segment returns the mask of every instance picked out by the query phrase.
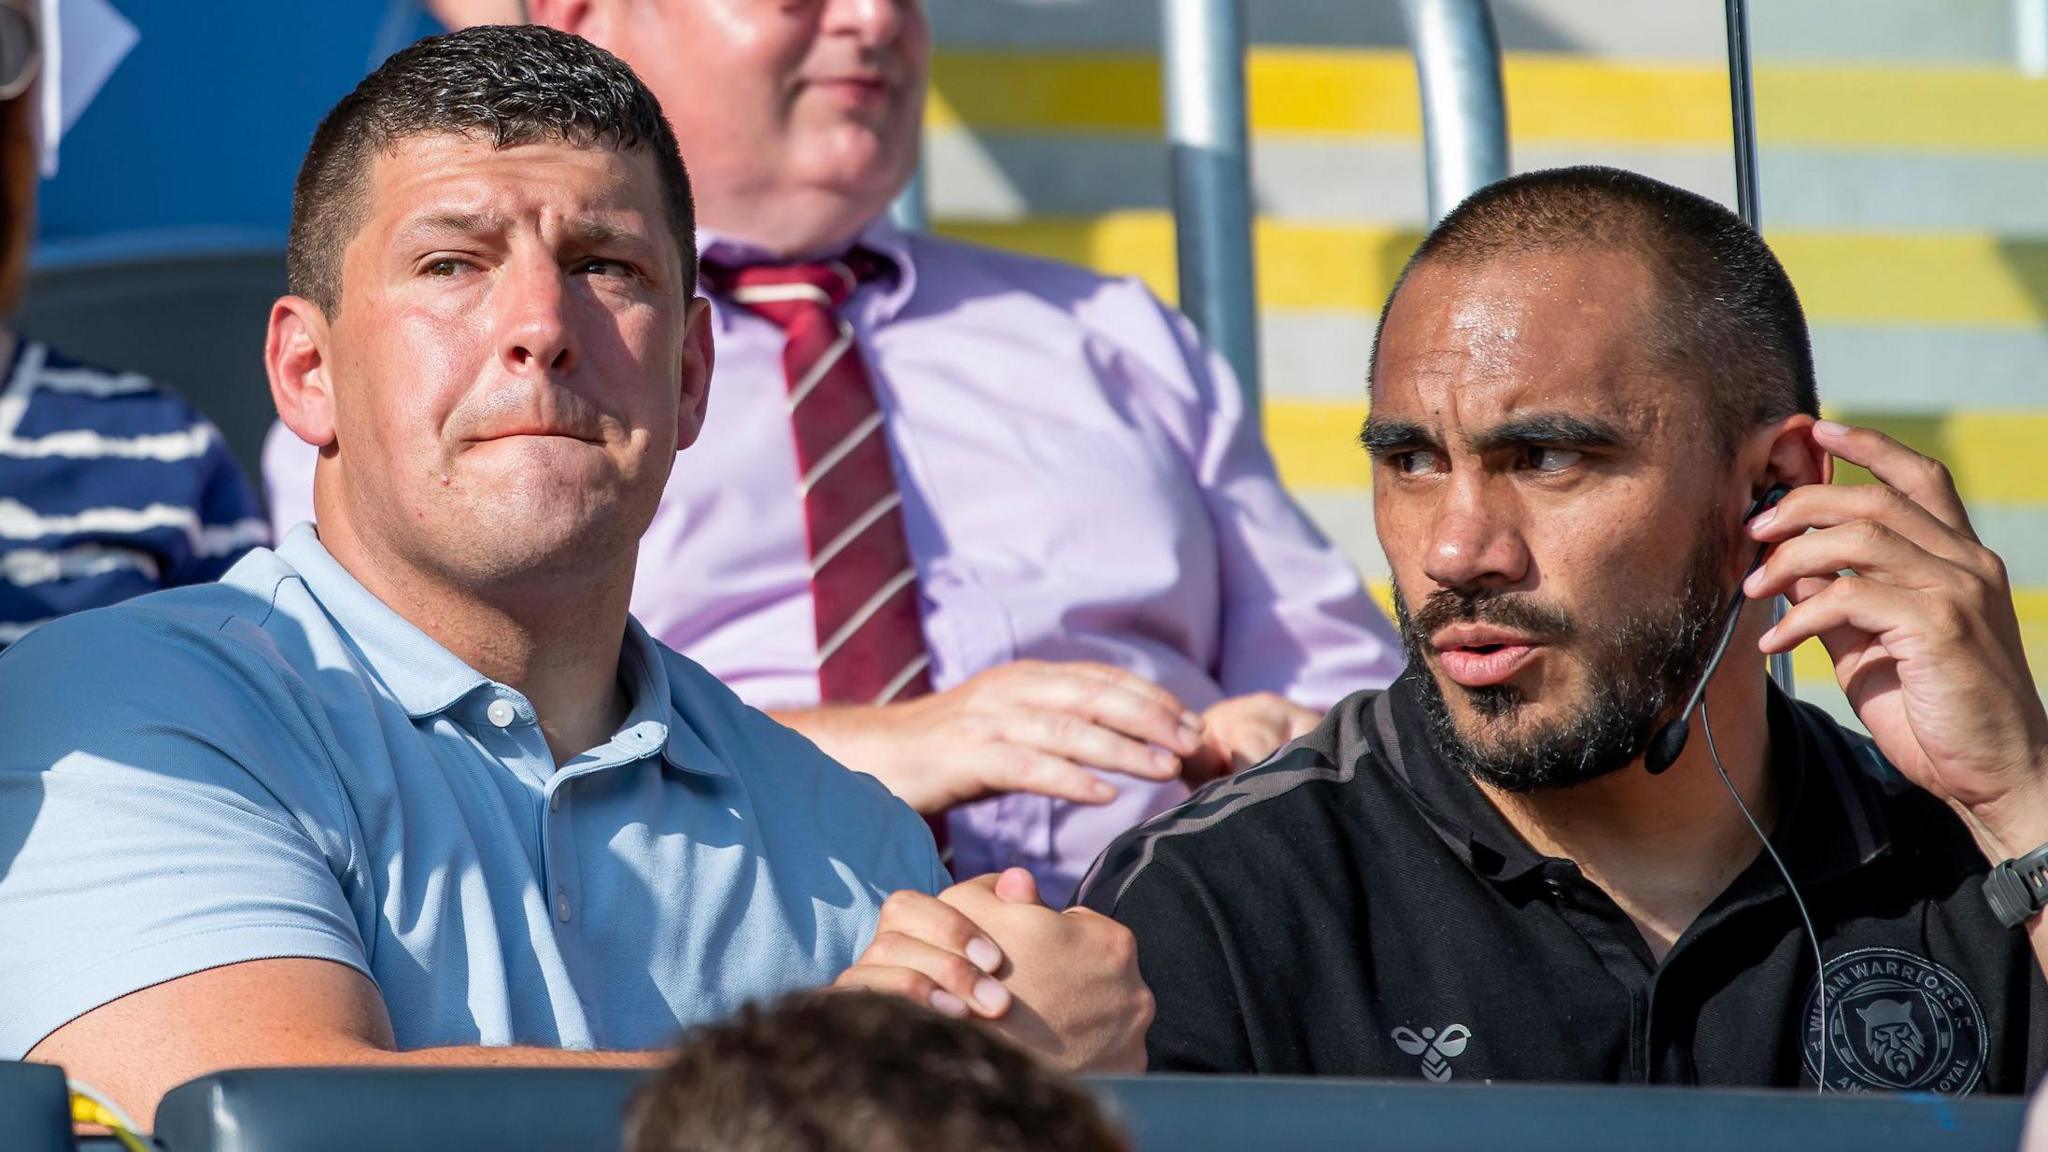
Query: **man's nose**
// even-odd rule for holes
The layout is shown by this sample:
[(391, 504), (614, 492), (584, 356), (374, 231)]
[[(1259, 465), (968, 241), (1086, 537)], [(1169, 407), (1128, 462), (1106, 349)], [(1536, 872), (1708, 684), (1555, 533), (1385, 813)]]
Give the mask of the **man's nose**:
[(574, 369), (578, 355), (574, 330), (568, 311), (574, 306), (563, 271), (551, 264), (547, 267), (512, 265), (505, 267), (499, 289), (501, 358), (508, 369), (517, 374), (539, 372), (558, 376)]
[(1431, 581), (1443, 588), (1489, 588), (1512, 587), (1528, 579), (1531, 556), (1511, 510), (1488, 498), (1477, 486), (1453, 485), (1444, 495), (1431, 524), (1424, 561), (1424, 571)]
[(827, 0), (826, 31), (853, 33), (869, 44), (886, 44), (896, 40), (905, 20), (905, 6), (918, 0)]

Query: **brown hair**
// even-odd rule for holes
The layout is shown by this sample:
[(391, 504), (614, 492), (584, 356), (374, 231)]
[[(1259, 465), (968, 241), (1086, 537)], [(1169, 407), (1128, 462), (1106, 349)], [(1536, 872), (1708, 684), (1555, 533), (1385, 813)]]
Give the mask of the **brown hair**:
[(651, 152), (665, 199), (669, 224), (684, 259), (685, 286), (696, 283), (694, 215), (688, 178), (672, 131), (654, 96), (621, 59), (580, 38), (542, 26), (480, 26), (422, 40), (392, 55), (327, 114), (316, 131), (296, 180), (286, 259), (288, 289), (334, 315), (340, 305), (342, 252), (362, 223), (370, 161), (406, 139), (438, 132), (487, 138), (500, 148), (552, 139), (577, 146)]
[(729, 1021), (686, 1032), (671, 1063), (638, 1091), (628, 1110), (625, 1148), (635, 1152), (1129, 1152), (1128, 1143), (1087, 1091), (977, 1024), (951, 1019), (900, 999), (871, 993), (826, 991), (797, 994), (769, 1007), (748, 1005)]

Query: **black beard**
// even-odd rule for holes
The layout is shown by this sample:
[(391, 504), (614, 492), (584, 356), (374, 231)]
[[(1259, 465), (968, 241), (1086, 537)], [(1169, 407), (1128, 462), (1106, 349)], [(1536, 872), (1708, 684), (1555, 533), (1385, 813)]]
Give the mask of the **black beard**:
[[(1503, 791), (1518, 793), (1571, 787), (1619, 771), (1641, 756), (1656, 726), (1694, 686), (1712, 652), (1723, 610), (1724, 529), (1717, 509), (1702, 526), (1701, 541), (1682, 584), (1673, 595), (1610, 623), (1583, 629), (1562, 610), (1528, 600), (1525, 595), (1486, 590), (1439, 590), (1412, 616), (1396, 589), (1396, 614), (1419, 698), (1435, 753), (1444, 764)], [(1525, 632), (1554, 644), (1575, 637), (1585, 665), (1589, 697), (1555, 722), (1520, 732), (1513, 724), (1524, 703), (1520, 689), (1508, 684), (1461, 690), (1479, 717), (1476, 733), (1461, 732), (1451, 714), (1442, 685), (1423, 658), (1430, 635), (1453, 622), (1484, 622)]]

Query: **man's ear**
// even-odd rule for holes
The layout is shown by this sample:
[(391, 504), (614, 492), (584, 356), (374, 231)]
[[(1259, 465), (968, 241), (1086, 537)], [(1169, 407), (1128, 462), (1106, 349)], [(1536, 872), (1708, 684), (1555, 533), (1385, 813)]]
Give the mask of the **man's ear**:
[(608, 42), (601, 34), (609, 31), (609, 7), (586, 0), (528, 0), (527, 9), (528, 18), (531, 23), (543, 25), (602, 44)]
[(328, 322), (319, 307), (303, 297), (285, 296), (274, 302), (269, 318), (265, 349), (265, 363), (272, 397), (281, 421), (298, 437), (317, 448), (325, 449), (336, 440), (336, 421)]
[(1805, 485), (1832, 483), (1833, 458), (1813, 437), (1814, 417), (1801, 413), (1780, 419), (1767, 429), (1768, 443), (1760, 491), (1779, 484), (1794, 488)]
[(680, 375), (680, 390), (676, 447), (680, 451), (692, 445), (701, 431), (708, 409), (708, 394), (715, 361), (710, 302), (698, 296), (689, 305)]

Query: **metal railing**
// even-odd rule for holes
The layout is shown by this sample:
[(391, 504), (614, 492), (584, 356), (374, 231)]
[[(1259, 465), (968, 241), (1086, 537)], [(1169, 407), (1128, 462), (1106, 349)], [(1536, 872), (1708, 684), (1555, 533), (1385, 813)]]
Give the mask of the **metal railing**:
[(1421, 95), (1429, 219), (1433, 224), (1474, 191), (1509, 175), (1507, 118), (1499, 42), (1487, 0), (1402, 0), (1411, 36)]
[(1257, 313), (1245, 66), (1245, 14), (1241, 0), (1165, 0), (1163, 11), (1164, 76), (1181, 308), (1234, 369), (1245, 395), (1248, 418), (1257, 419), (1260, 392)]
[[(1245, 67), (1245, 24), (1242, 0), (1165, 0), (1163, 11), (1164, 72), (1181, 308), (1234, 368), (1254, 414), (1259, 396), (1257, 307)], [(1509, 167), (1505, 102), (1498, 40), (1487, 0), (1402, 0), (1413, 38), (1423, 113), (1430, 219), (1436, 220), (1472, 191), (1506, 175)]]

